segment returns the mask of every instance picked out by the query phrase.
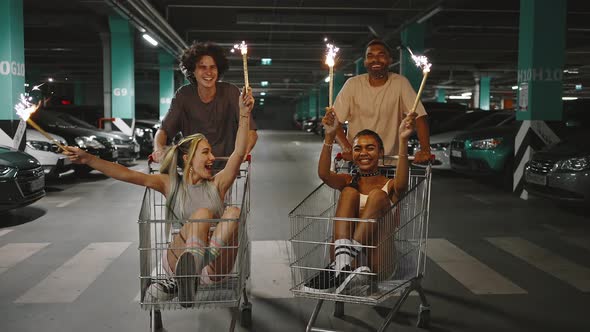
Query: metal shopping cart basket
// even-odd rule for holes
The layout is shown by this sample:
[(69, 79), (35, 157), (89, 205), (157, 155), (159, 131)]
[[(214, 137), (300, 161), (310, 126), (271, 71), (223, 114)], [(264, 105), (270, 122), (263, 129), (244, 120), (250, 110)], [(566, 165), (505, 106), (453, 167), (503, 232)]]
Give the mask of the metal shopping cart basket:
[[(216, 219), (178, 220), (166, 218), (166, 199), (160, 192), (146, 188), (139, 216), (140, 290), (140, 303), (142, 308), (150, 311), (150, 326), (152, 331), (162, 328), (161, 310), (172, 310), (184, 308), (201, 309), (227, 307), (231, 309), (232, 317), (229, 330), (234, 331), (236, 321), (239, 319), (242, 326), (247, 327), (251, 326), (251, 306), (246, 289), (246, 283), (250, 275), (250, 249), (246, 223), (250, 208), (249, 194), (250, 190), (250, 157), (242, 164), (239, 175), (226, 195), (224, 202), (225, 206), (235, 206), (240, 208), (239, 219)], [(169, 249), (174, 249), (172, 243), (173, 234), (177, 234), (183, 222), (193, 226), (204, 222), (210, 223), (210, 234), (223, 223), (237, 223), (237, 230), (232, 240), (217, 249), (224, 252), (231, 252), (227, 259), (231, 267), (231, 260), (235, 259), (232, 270), (206, 275), (208, 282), (203, 282), (203, 273), (199, 270), (196, 275), (188, 276), (200, 281), (194, 300), (179, 300), (177, 288), (170, 270), (166, 271), (162, 262)], [(153, 284), (163, 285), (171, 287), (149, 287)]]
[[(292, 252), (290, 256), (290, 264), (292, 276), (292, 291), (294, 296), (314, 299), (318, 300), (305, 331), (331, 331), (313, 326), (324, 300), (336, 301), (334, 315), (341, 318), (344, 314), (344, 303), (366, 304), (376, 306), (392, 296), (402, 293), (378, 331), (384, 331), (404, 303), (411, 291), (417, 291), (421, 301), (417, 323), (418, 327), (428, 327), (430, 319), (430, 308), (420, 284), (425, 271), (426, 251), (428, 228), (431, 167), (422, 168), (411, 167), (410, 172), (408, 190), (380, 219), (337, 218), (355, 223), (372, 223), (378, 227), (369, 244), (358, 246), (358, 250), (362, 252), (355, 260), (361, 261), (363, 252), (366, 257), (377, 252), (379, 258), (371, 264), (378, 267), (369, 271), (358, 269), (343, 276), (357, 279), (354, 287), (341, 289), (329, 287), (309, 287), (310, 281), (323, 274), (327, 277), (334, 276), (329, 264), (333, 261), (333, 250), (335, 245), (333, 237), (334, 217), (340, 192), (322, 184), (304, 199), (290, 214)], [(395, 167), (382, 167), (381, 171), (388, 177), (394, 177)], [(359, 261), (358, 265), (366, 264)]]

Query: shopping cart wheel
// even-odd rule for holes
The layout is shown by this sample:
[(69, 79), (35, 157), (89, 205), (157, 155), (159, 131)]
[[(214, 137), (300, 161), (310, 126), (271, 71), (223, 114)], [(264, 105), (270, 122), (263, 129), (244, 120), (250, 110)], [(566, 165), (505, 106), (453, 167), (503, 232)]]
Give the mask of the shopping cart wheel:
[(416, 326), (420, 328), (428, 328), (430, 325), (430, 318), (431, 318), (430, 314), (430, 310), (429, 306), (424, 308), (420, 308), (420, 310), (418, 314), (418, 318)]
[(240, 307), (240, 325), (245, 328), (248, 328), (252, 326), (252, 307), (251, 303), (243, 303)]

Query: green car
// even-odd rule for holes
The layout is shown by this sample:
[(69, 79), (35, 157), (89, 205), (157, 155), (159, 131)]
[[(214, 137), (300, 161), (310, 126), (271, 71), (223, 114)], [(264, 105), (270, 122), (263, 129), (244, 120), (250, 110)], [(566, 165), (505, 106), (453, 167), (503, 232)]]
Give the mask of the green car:
[(33, 203), (45, 196), (45, 178), (43, 169), (38, 161), (33, 157), (26, 153), (4, 146), (0, 146), (0, 211), (8, 210), (28, 205)]
[(514, 140), (519, 127), (514, 115), (512, 115), (504, 121), (496, 126), (479, 129), (462, 133), (455, 137), (451, 143), (450, 157), (451, 167), (454, 171), (461, 173), (472, 175), (482, 175), (484, 176), (495, 175), (501, 176), (504, 183), (508, 188), (512, 183), (512, 168), (514, 152)]

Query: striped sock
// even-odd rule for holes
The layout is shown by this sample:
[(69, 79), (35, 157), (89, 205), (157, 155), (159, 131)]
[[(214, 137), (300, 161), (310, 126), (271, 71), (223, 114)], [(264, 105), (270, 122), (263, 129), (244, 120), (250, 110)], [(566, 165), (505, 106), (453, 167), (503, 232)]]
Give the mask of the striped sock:
[(358, 246), (362, 245), (355, 240), (343, 239), (339, 239), (335, 241), (335, 268), (337, 272), (341, 270), (347, 265), (351, 265), (352, 260), (356, 257), (361, 250)]
[(206, 243), (197, 237), (192, 236), (186, 242), (186, 247), (187, 245), (186, 251), (187, 251), (193, 254), (195, 261), (196, 267), (199, 274), (205, 264), (205, 259), (207, 250), (206, 249)]
[(226, 247), (226, 243), (221, 239), (216, 237), (211, 237), (209, 247), (206, 254), (206, 261), (209, 263), (214, 261), (221, 253), (221, 249), (225, 247)]

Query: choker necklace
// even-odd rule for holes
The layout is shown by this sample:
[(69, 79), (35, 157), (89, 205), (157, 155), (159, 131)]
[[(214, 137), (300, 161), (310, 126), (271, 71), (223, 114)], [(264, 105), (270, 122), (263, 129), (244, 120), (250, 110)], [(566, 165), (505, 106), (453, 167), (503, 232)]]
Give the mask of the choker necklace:
[(363, 173), (359, 172), (358, 174), (362, 177), (368, 177), (377, 176), (381, 174), (379, 170), (376, 170), (376, 171), (369, 173)]

